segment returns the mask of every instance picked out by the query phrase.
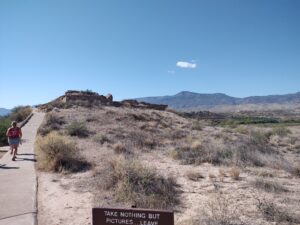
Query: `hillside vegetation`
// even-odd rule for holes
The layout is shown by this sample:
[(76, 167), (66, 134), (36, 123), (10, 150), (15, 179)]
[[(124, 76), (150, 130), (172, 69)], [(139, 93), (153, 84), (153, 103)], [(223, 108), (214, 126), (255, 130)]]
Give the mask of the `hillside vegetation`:
[[(253, 121), (230, 123), (218, 124), (208, 119), (204, 120), (191, 118), (173, 112), (125, 107), (99, 107), (87, 108), (76, 106), (66, 109), (55, 109), (48, 113), (39, 131), (40, 136), (37, 142), (38, 165), (41, 171), (53, 171), (57, 173), (49, 174), (42, 172), (40, 183), (42, 199), (55, 202), (55, 206), (40, 203), (40, 220), (49, 225), (55, 224), (46, 212), (50, 212), (66, 225), (71, 221), (67, 218), (73, 218), (77, 213), (90, 219), (89, 210), (93, 206), (114, 207), (136, 207), (175, 210), (176, 224), (189, 225), (208, 224), (212, 225), (223, 224), (300, 224), (300, 218), (300, 163), (300, 128), (298, 124), (274, 123), (268, 121), (262, 126)], [(61, 208), (58, 204), (64, 204), (57, 193), (65, 193), (69, 208)], [(83, 202), (79, 210), (77, 201), (68, 198), (68, 195)], [(82, 192), (91, 197), (81, 198)], [(51, 193), (46, 189), (53, 187)], [(79, 222), (73, 224), (85, 224)]]

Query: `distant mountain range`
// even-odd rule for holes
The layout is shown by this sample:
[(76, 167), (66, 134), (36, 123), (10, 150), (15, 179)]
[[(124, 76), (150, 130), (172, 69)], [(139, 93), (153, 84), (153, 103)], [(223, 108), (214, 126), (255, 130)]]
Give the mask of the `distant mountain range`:
[(3, 116), (8, 114), (12, 111), (11, 110), (3, 108), (0, 108), (0, 116)]
[(149, 97), (139, 98), (135, 100), (151, 103), (160, 104), (166, 104), (171, 108), (179, 110), (200, 109), (207, 109), (214, 108), (220, 106), (228, 106), (247, 105), (252, 104), (256, 105), (271, 104), (300, 104), (300, 92), (292, 94), (280, 95), (256, 96), (241, 98), (232, 97), (222, 93), (208, 94), (203, 94), (185, 91), (179, 93), (172, 96)]

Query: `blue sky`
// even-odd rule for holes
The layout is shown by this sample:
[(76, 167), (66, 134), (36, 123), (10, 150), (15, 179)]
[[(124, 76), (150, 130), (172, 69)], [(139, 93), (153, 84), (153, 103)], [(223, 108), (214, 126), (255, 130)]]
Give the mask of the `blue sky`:
[(184, 90), (202, 93), (225, 93), (232, 96), (241, 97), (255, 95), (282, 94), (300, 91), (300, 1), (296, 0), (135, 0), (45, 0), (41, 1), (27, 0), (0, 0), (0, 107), (10, 108), (17, 105), (44, 103), (61, 95), (68, 89), (91, 89), (102, 94), (112, 93), (117, 100), (148, 96), (171, 95)]

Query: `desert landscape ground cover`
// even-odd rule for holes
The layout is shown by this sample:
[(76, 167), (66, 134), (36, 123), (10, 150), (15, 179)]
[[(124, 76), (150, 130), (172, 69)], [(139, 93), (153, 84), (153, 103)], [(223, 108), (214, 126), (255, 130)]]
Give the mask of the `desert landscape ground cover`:
[(199, 118), (193, 118), (171, 111), (104, 106), (84, 107), (74, 105), (66, 109), (56, 108), (49, 111), (40, 129), (36, 145), (39, 189), (38, 198), (38, 224), (91, 224), (91, 207), (131, 207), (175, 210), (175, 224), (181, 225), (254, 224), (300, 224), (300, 127), (298, 123), (251, 123), (229, 122), (217, 123)]

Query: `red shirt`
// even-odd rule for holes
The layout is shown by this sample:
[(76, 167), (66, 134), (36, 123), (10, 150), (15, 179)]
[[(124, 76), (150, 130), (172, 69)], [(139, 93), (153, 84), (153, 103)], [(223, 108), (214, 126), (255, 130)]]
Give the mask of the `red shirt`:
[(16, 128), (11, 127), (11, 129), (10, 127), (8, 131), (7, 134), (8, 132), (8, 137), (11, 138), (18, 138), (22, 136), (22, 133), (20, 128), (18, 127), (14, 127)]

